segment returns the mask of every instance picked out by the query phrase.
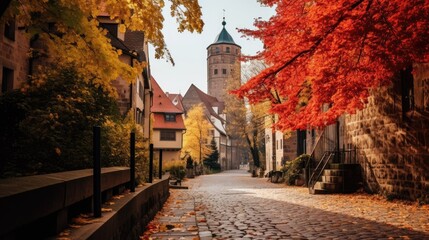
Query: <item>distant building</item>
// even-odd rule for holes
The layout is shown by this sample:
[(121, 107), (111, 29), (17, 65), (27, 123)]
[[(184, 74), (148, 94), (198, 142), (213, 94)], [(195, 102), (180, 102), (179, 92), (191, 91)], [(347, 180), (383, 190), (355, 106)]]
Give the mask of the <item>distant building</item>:
[(239, 59), (241, 55), (241, 47), (237, 44), (236, 44), (231, 36), (227, 31), (225, 27), (226, 23), (224, 18), (222, 23), (223, 27), (221, 31), (217, 36), (214, 42), (207, 47), (207, 91), (208, 95), (215, 97), (222, 102), (226, 93), (227, 81), (235, 81), (241, 84), (241, 63)]
[(225, 114), (221, 114), (224, 109), (224, 103), (217, 100), (218, 99), (205, 93), (192, 84), (184, 96), (182, 101), (185, 112), (189, 111), (192, 107), (197, 105), (202, 104), (206, 118), (211, 123), (212, 127), (210, 131), (210, 138), (214, 138), (219, 152), (219, 163), (221, 166), (222, 170), (231, 169), (231, 147), (230, 140), (226, 133), (225, 126), (226, 123), (225, 118)]
[(160, 156), (160, 152), (162, 151), (162, 158), (163, 162), (176, 160), (180, 160), (180, 156), (183, 143), (183, 134), (186, 129), (184, 123), (182, 115), (183, 111), (174, 105), (168, 96), (163, 91), (154, 78), (152, 76), (151, 80), (151, 84), (153, 88), (153, 104), (151, 108), (153, 119), (153, 135), (152, 139), (156, 155)]

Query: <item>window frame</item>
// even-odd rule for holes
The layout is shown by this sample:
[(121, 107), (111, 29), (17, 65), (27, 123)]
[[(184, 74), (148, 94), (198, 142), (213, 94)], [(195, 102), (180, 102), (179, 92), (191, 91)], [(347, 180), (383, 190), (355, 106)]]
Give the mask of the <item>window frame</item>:
[(176, 122), (176, 114), (172, 113), (164, 113), (164, 121), (167, 122)]
[(160, 141), (176, 141), (176, 131), (172, 130), (161, 130), (160, 133)]

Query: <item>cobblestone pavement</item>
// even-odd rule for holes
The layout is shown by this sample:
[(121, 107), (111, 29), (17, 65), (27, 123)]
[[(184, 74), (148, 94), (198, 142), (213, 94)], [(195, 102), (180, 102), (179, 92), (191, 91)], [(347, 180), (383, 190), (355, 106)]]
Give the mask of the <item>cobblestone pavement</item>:
[[(300, 187), (289, 187), (282, 184), (272, 184), (265, 179), (253, 178), (246, 171), (228, 171), (220, 174), (201, 176), (183, 183), (191, 188), (179, 194), (193, 200), (196, 217), (196, 223), (201, 225), (202, 238), (209, 238), (211, 232), (212, 239), (429, 239), (429, 206), (418, 207), (414, 204), (407, 204), (403, 202), (388, 202), (381, 197), (364, 194), (309, 195), (308, 189)], [(173, 192), (179, 190), (173, 190), (172, 199), (176, 196)]]

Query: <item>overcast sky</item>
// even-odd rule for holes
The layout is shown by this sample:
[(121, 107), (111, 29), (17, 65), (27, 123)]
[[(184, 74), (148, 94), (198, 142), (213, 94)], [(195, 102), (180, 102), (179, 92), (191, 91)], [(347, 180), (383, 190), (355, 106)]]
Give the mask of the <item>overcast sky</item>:
[(207, 92), (207, 78), (206, 49), (215, 39), (222, 29), (223, 8), (225, 10), (226, 28), (236, 43), (242, 47), (242, 53), (247, 55), (254, 54), (262, 49), (262, 43), (258, 40), (248, 39), (244, 38), (237, 32), (237, 28), (253, 28), (254, 18), (261, 18), (266, 20), (274, 14), (274, 9), (263, 7), (255, 0), (199, 0), (203, 14), (204, 28), (202, 34), (184, 32), (178, 34), (175, 20), (171, 18), (169, 14), (164, 14), (165, 18), (164, 29), (163, 31), (168, 48), (172, 55), (176, 65), (173, 66), (164, 59), (155, 59), (153, 48), (150, 49), (150, 59), (151, 73), (165, 92), (185, 94), (192, 83), (205, 92)]

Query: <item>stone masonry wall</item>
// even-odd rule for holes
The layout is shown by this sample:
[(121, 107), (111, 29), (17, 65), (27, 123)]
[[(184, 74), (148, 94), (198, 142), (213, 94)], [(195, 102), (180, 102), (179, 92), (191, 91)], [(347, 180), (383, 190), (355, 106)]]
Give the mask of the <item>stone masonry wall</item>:
[[(345, 122), (348, 141), (358, 148), (358, 160), (362, 167), (365, 182), (367, 187), (370, 191), (392, 196), (416, 200), (429, 201), (429, 116), (416, 103), (413, 110), (406, 113), (404, 118), (402, 113), (401, 86), (400, 79), (393, 81), (392, 86), (383, 88), (373, 92), (365, 109), (354, 114), (346, 116)], [(428, 93), (429, 87), (426, 83), (429, 78), (429, 68), (422, 69), (420, 65), (414, 65), (414, 96), (421, 96)], [(428, 106), (429, 103), (420, 103), (424, 106)]]
[(24, 33), (20, 31), (15, 31), (15, 40), (8, 39), (3, 35), (4, 31), (4, 25), (0, 25), (0, 85), (3, 80), (2, 77), (3, 72), (3, 67), (13, 70), (14, 74), (13, 89), (17, 89), (21, 88), (26, 81), (29, 73), (28, 55), (30, 44), (28, 37)]

